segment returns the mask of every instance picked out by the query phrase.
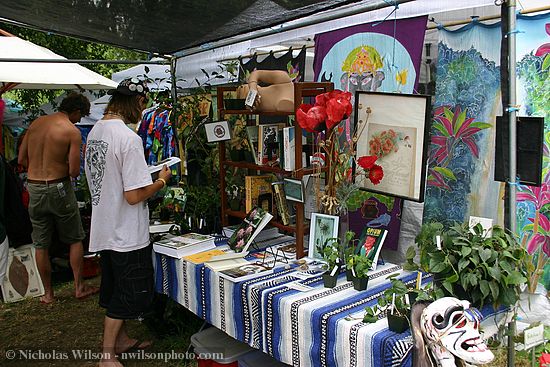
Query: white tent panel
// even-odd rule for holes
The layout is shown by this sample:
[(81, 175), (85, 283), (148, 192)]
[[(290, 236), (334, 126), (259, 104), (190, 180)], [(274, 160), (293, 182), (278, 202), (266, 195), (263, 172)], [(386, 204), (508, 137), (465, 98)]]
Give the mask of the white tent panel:
[[(69, 63), (43, 63), (0, 61), (0, 83), (4, 84), (11, 83), (17, 83), (16, 89), (72, 89), (79, 87), (86, 89), (111, 89), (116, 88), (117, 83), (77, 64)], [(0, 58), (13, 59), (44, 59), (61, 60), (65, 58), (47, 49), (32, 43), (16, 37), (0, 37)]]

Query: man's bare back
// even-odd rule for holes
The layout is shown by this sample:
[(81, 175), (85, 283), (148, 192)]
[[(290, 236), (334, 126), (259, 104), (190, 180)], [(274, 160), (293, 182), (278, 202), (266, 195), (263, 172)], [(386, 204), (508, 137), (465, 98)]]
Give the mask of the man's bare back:
[(26, 133), (20, 149), (20, 163), (27, 166), (28, 170), (28, 178), (34, 180), (53, 180), (69, 176), (75, 177), (79, 174), (80, 164), (80, 154), (81, 136), (80, 132), (69, 119), (66, 113), (58, 112), (53, 114), (40, 117), (33, 122)]

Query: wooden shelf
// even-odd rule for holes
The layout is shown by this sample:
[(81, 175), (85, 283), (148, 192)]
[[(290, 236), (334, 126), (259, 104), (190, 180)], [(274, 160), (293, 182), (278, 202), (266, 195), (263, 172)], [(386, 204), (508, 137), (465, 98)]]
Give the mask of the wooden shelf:
[[(295, 233), (297, 231), (297, 227), (294, 225), (285, 225), (275, 220), (271, 220), (268, 224), (269, 224), (287, 232), (291, 232)], [(236, 211), (228, 209), (227, 208), (226, 213), (226, 214), (233, 217), (237, 217), (243, 219), (245, 218), (246, 214), (245, 212), (241, 211)], [(309, 231), (309, 226), (305, 226), (303, 227), (304, 231)]]
[[(253, 163), (247, 162), (235, 161), (229, 160), (225, 160), (221, 162), (221, 164), (229, 166), (248, 169), (253, 170), (269, 172), (277, 173), (287, 175), (291, 175), (293, 171), (287, 171), (277, 166), (259, 165)], [(302, 168), (301, 170), (303, 175), (313, 174), (317, 170), (314, 168)], [(321, 172), (325, 172), (327, 170), (325, 166), (320, 169)]]
[(292, 116), (295, 114), (292, 112), (289, 113), (285, 112), (262, 112), (246, 110), (233, 110), (219, 109), (220, 113), (222, 116), (228, 114), (252, 115), (261, 115), (259, 114), (266, 116)]
[[(242, 168), (264, 172), (270, 172), (280, 174), (284, 176), (292, 176), (297, 179), (302, 179), (304, 175), (310, 174), (316, 171), (312, 168), (302, 168), (302, 139), (296, 139), (295, 150), (295, 171), (286, 171), (282, 168), (256, 164), (248, 162), (233, 161), (226, 159), (226, 147), (225, 142), (219, 142), (220, 178), (221, 202), (221, 209), (222, 225), (227, 226), (229, 216), (244, 219), (247, 213), (241, 211), (234, 211), (229, 209), (227, 195), (225, 191), (226, 183), (225, 184), (226, 166)], [(296, 215), (294, 225), (284, 225), (277, 221), (273, 220), (269, 223), (284, 231), (294, 233), (296, 238), (296, 253), (298, 259), (305, 255), (304, 248), (304, 234), (309, 231), (309, 227), (305, 225), (304, 204), (299, 202), (295, 202)], [(303, 102), (303, 97), (313, 97), (319, 94), (332, 91), (334, 87), (333, 83), (327, 82), (294, 83), (294, 110), (296, 111)], [(227, 110), (223, 108), (224, 104), (224, 92), (236, 91), (236, 87), (218, 87), (217, 92), (218, 116), (221, 120), (225, 114), (257, 115), (268, 116), (290, 116), (295, 113), (265, 112), (245, 110)], [(294, 125), (296, 138), (302, 136), (302, 128), (295, 121)], [(328, 165), (320, 170), (327, 171), (329, 169)]]

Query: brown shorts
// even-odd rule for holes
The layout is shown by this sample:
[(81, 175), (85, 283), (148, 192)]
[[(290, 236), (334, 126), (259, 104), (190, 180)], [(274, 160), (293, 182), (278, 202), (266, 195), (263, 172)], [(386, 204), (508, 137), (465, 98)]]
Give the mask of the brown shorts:
[(81, 241), (85, 238), (85, 234), (82, 225), (76, 197), (69, 179), (62, 182), (45, 184), (28, 183), (28, 189), (30, 198), (29, 207), (29, 213), (33, 228), (32, 237), (34, 246), (38, 248), (48, 248), (51, 244), (54, 230), (57, 230), (59, 238), (63, 243), (72, 244)]

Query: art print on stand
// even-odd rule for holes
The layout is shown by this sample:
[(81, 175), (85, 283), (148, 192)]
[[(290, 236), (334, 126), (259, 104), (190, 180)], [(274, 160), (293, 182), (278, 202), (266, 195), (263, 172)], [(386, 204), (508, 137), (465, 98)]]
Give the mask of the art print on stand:
[(312, 213), (311, 217), (308, 252), (308, 257), (312, 258), (323, 259), (319, 248), (324, 247), (331, 238), (337, 238), (338, 236), (339, 217), (337, 216), (328, 215), (317, 213)]
[(380, 182), (375, 185), (363, 175), (356, 175), (356, 182), (360, 187), (369, 191), (389, 195), (419, 202), (423, 202), (426, 171), (426, 156), (430, 100), (430, 96), (401, 94), (356, 91), (355, 125), (359, 132), (357, 146), (357, 157), (374, 155), (378, 157), (376, 163), (383, 167), (384, 176)]

